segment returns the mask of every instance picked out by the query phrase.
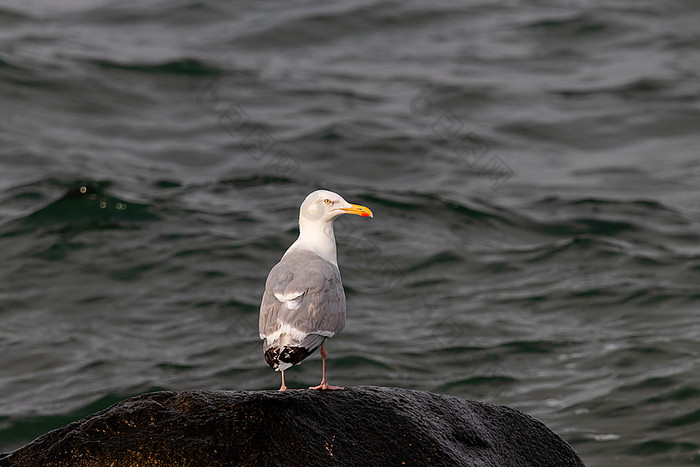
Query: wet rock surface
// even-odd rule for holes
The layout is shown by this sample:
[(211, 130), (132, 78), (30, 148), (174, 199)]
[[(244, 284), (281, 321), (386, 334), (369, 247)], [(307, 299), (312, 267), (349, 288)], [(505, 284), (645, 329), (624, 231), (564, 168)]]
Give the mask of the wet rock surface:
[(102, 411), (58, 429), (11, 453), (0, 454), (0, 466), (134, 466), (285, 465), (455, 465), (478, 466), (583, 466), (582, 462), (570, 446), (542, 423), (514, 409), (420, 391), (379, 387), (356, 387), (338, 391), (212, 391), (156, 392), (124, 400)]

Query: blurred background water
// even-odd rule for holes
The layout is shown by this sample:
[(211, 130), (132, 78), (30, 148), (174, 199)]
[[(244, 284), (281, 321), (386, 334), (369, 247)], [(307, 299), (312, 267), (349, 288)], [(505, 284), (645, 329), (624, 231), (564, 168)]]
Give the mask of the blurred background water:
[[(339, 262), (348, 298), (347, 329), (329, 343), (329, 371), (332, 384), (403, 386), (514, 406), (544, 421), (573, 445), (588, 465), (700, 465), (700, 157), (700, 5), (693, 1), (403, 1), (190, 1), (4, 0), (0, 12), (0, 452), (13, 449), (54, 428), (138, 393), (160, 389), (277, 389), (280, 377), (265, 365), (257, 332), (257, 312), (267, 273), (296, 236), (297, 209), (306, 194), (321, 186), (374, 209), (375, 219), (345, 218), (337, 222)], [(292, 388), (318, 384), (321, 360), (317, 354), (287, 374)]]

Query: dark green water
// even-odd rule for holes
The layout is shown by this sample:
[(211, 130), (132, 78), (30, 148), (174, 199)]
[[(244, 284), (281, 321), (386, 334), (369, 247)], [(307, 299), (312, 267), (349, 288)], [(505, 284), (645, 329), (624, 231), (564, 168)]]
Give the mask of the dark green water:
[[(193, 2), (186, 0), (127, 2), (9, 0), (0, 11), (0, 451), (14, 449), (44, 433), (132, 395), (158, 389), (275, 389), (280, 377), (265, 365), (257, 332), (257, 313), (266, 275), (296, 236), (297, 207), (307, 193), (322, 186), (373, 209), (375, 219), (340, 219), (336, 225), (340, 265), (348, 301), (347, 328), (328, 343), (331, 383), (348, 386), (366, 384), (415, 388), (514, 406), (540, 419), (572, 443), (588, 465), (700, 465), (700, 39), (700, 8), (691, 1), (469, 2)], [(287, 373), (290, 387), (318, 384), (321, 360), (317, 354)]]

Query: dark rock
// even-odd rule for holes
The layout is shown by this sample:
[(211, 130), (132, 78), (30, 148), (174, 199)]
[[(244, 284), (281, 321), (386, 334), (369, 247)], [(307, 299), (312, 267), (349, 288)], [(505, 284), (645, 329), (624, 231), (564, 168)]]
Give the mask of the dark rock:
[(157, 392), (128, 399), (100, 412), (51, 432), (14, 452), (0, 455), (0, 466), (195, 466), (238, 465), (283, 466), (334, 465), (372, 466), (409, 465), (514, 466), (583, 466), (582, 462), (568, 444), (539, 421), (514, 409), (413, 390), (376, 387), (355, 387), (340, 391), (212, 391)]

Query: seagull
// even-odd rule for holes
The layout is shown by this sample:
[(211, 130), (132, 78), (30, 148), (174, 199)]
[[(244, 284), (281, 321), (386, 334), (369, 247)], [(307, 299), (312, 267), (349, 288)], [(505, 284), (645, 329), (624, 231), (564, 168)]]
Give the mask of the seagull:
[(326, 357), (325, 340), (334, 336), (345, 327), (346, 301), (337, 262), (333, 221), (345, 213), (373, 218), (373, 212), (367, 207), (349, 203), (336, 193), (325, 190), (318, 190), (309, 194), (300, 206), (299, 221), (299, 237), (289, 248), (278, 263), (272, 268), (267, 278), (259, 314), (259, 335), (263, 342), (264, 359), (275, 371), (281, 371), (282, 379), (280, 391), (287, 391), (284, 371), (305, 359), (320, 347), (322, 362), (322, 380), (320, 384), (308, 389), (335, 390), (344, 388), (328, 385), (326, 378)]

